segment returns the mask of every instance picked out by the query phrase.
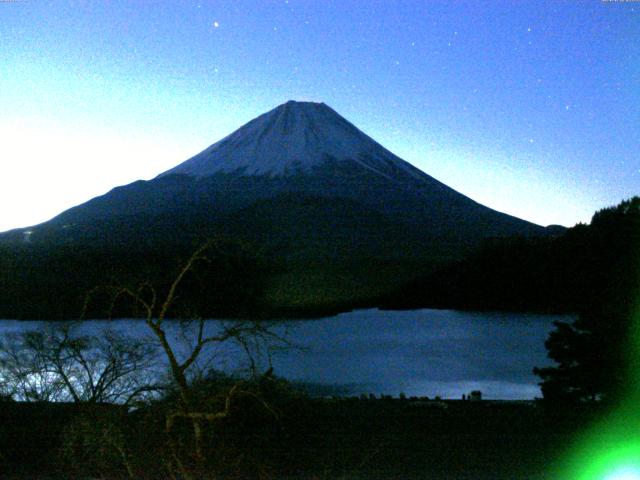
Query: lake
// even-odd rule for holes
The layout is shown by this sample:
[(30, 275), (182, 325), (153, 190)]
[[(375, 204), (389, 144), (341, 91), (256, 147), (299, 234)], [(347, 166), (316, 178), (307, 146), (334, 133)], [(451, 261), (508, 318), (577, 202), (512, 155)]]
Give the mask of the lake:
[[(275, 374), (291, 380), (329, 387), (316, 389), (325, 392), (334, 391), (344, 395), (377, 394), (439, 397), (446, 398), (459, 398), (473, 390), (480, 390), (486, 399), (530, 399), (541, 396), (536, 377), (532, 373), (532, 367), (549, 365), (544, 344), (554, 320), (571, 321), (571, 316), (521, 314), (517, 313), (481, 313), (444, 310), (385, 311), (371, 309), (351, 312), (316, 320), (291, 321), (276, 328), (279, 333), (285, 335), (293, 346), (282, 351), (272, 352), (271, 359)], [(82, 328), (93, 332), (109, 326), (138, 335), (147, 333), (145, 322), (137, 320), (117, 320), (111, 321), (86, 321)], [(216, 367), (232, 371), (242, 367), (240, 351), (234, 347), (229, 347), (217, 354), (213, 361)], [(1, 320), (0, 333), (32, 328), (45, 328), (45, 323)], [(172, 327), (172, 338), (179, 338), (177, 321)], [(216, 329), (216, 321), (209, 321), (209, 328)]]

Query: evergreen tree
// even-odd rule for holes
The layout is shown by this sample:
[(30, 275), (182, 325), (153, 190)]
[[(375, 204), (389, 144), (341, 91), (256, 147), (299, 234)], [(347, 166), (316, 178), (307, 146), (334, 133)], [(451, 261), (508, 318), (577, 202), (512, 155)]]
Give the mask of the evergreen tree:
[[(535, 368), (534, 373), (542, 378), (541, 389), (546, 400), (561, 401), (615, 400), (624, 395), (636, 375), (630, 375), (636, 366), (636, 335), (640, 294), (640, 197), (635, 197), (616, 206), (601, 210), (593, 216), (591, 224), (574, 235), (566, 237), (570, 248), (565, 251), (574, 258), (566, 264), (574, 264), (573, 274), (580, 277), (575, 280), (583, 289), (577, 321), (571, 323), (557, 322), (546, 343), (549, 357), (556, 362), (557, 366), (546, 368)], [(578, 258), (582, 265), (576, 265)]]

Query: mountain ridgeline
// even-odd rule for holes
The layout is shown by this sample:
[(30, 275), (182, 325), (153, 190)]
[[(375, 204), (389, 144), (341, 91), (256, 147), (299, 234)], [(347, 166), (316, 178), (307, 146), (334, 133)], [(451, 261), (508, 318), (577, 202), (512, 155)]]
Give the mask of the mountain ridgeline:
[[(543, 227), (487, 208), (450, 188), (388, 151), (325, 104), (290, 101), (260, 116), (188, 160), (148, 181), (136, 181), (75, 207), (42, 224), (0, 234), (4, 288), (20, 298), (30, 295), (44, 299), (59, 290), (54, 281), (36, 286), (53, 271), (64, 276), (67, 289), (63, 296), (78, 297), (89, 282), (111, 281), (124, 283), (146, 276), (161, 283), (159, 269), (166, 271), (204, 238), (229, 238), (251, 247), (243, 249), (243, 275), (261, 278), (262, 292), (252, 289), (252, 299), (233, 299), (251, 303), (241, 310), (246, 313), (315, 310), (319, 308), (339, 309), (362, 305), (445, 261), (459, 259), (490, 238), (515, 236), (544, 237), (551, 233)], [(15, 316), (15, 302), (6, 297), (1, 305), (14, 305), (0, 312), (4, 316)], [(44, 315), (45, 306), (36, 313), (30, 307), (18, 314), (23, 317)], [(78, 300), (73, 300), (61, 315), (69, 316)], [(247, 251), (252, 252), (254, 269), (248, 268)], [(223, 268), (218, 274), (233, 275)], [(93, 261), (79, 260), (81, 254)]]

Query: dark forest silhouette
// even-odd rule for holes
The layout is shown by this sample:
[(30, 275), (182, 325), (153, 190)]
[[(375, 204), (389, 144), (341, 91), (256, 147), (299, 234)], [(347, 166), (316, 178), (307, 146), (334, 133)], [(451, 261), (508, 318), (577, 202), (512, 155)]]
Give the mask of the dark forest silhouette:
[(579, 246), (585, 250), (583, 254), (587, 262), (581, 272), (585, 277), (581, 303), (577, 307), (578, 319), (571, 324), (558, 322), (546, 343), (550, 358), (558, 364), (554, 367), (537, 369), (533, 371), (542, 378), (542, 389), (545, 399), (559, 401), (605, 400), (611, 402), (620, 400), (637, 388), (633, 381), (637, 376), (637, 351), (640, 291), (640, 197), (635, 197), (614, 207), (603, 209), (595, 214), (590, 225), (580, 229)]

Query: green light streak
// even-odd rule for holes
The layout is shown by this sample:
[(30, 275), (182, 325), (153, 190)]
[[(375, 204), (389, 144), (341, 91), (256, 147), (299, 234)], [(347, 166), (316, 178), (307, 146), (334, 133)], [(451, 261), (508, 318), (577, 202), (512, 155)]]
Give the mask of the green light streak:
[(562, 480), (640, 480), (640, 308), (634, 310), (639, 313), (634, 316), (634, 323), (630, 340), (629, 357), (628, 394), (620, 406), (612, 411), (587, 432), (579, 437), (569, 452), (560, 470), (552, 478)]
[(613, 472), (606, 476), (604, 480), (636, 480), (640, 479), (640, 469), (632, 466), (628, 467), (624, 467), (614, 470)]

